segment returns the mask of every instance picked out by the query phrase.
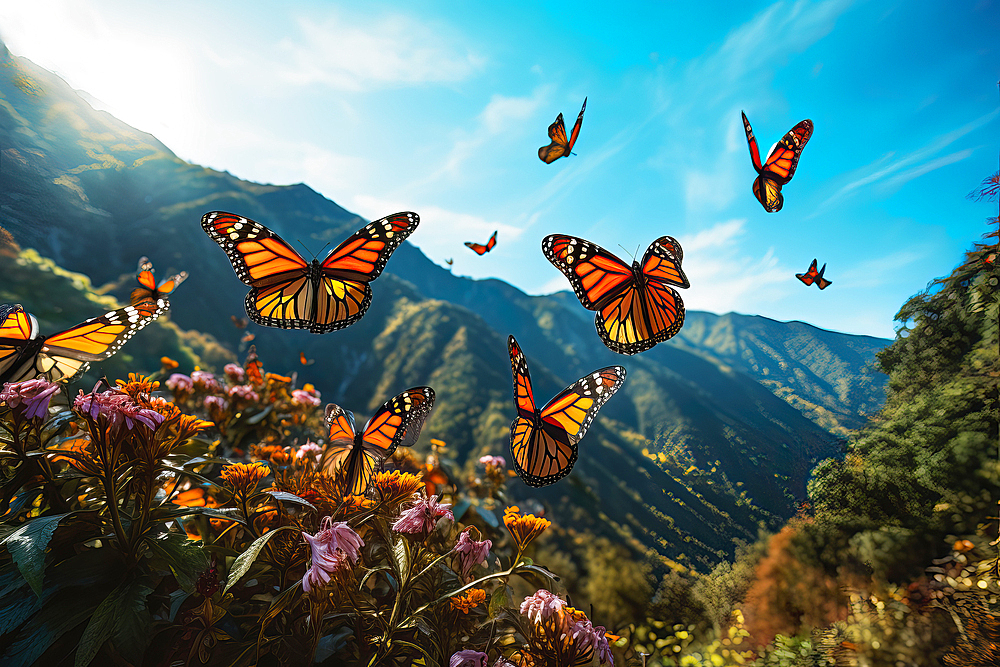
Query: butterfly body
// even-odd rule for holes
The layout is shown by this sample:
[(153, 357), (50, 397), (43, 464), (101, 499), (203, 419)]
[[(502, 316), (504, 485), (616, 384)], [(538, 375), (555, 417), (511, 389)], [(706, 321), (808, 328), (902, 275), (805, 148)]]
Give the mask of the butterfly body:
[(832, 282), (824, 278), (826, 264), (824, 263), (823, 267), (817, 271), (817, 259), (814, 259), (806, 273), (802, 274), (796, 274), (797, 278), (806, 285), (810, 286), (814, 284), (821, 290), (826, 289)]
[(645, 351), (674, 336), (683, 326), (685, 311), (682, 299), (671, 286), (687, 288), (690, 284), (681, 267), (683, 252), (679, 242), (668, 236), (660, 237), (650, 245), (641, 261), (633, 260), (631, 266), (598, 245), (577, 237), (556, 234), (544, 237), (541, 248), (547, 259), (568, 278), (581, 304), (587, 309), (596, 311), (595, 323), (599, 336), (608, 348), (618, 353), (630, 355)]
[(412, 233), (419, 223), (419, 216), (411, 212), (402, 212), (367, 224), (331, 251), (325, 259), (307, 262), (279, 236), (260, 223), (234, 214), (216, 211), (202, 217), (203, 230), (226, 252), (239, 279), (252, 288), (245, 298), (246, 311), (251, 320), (261, 325), (291, 329), (305, 329), (318, 334), (345, 328), (361, 319), (371, 303), (372, 293), (369, 283), (380, 275), (393, 251)]
[(390, 456), (400, 446), (410, 446), (416, 442), (423, 424), (433, 408), (435, 397), (433, 389), (429, 387), (416, 387), (407, 390), (389, 400), (378, 409), (362, 430), (356, 431), (353, 413), (335, 404), (327, 404), (325, 411), (325, 419), (330, 429), (328, 443), (321, 458), (320, 465), (324, 472), (332, 474), (339, 470), (344, 474), (348, 485), (348, 492), (354, 495), (365, 495), (368, 491), (371, 478), (384, 459)]
[(601, 407), (624, 383), (626, 372), (623, 367), (613, 366), (600, 369), (580, 379), (562, 391), (541, 408), (536, 407), (526, 359), (514, 337), (510, 335), (508, 343), (512, 369), (515, 404), (518, 416), (511, 423), (511, 452), (514, 469), (526, 484), (533, 487), (550, 485), (569, 474), (578, 457), (578, 442), (583, 438)]
[(563, 114), (559, 113), (556, 120), (549, 126), (548, 133), (551, 143), (538, 149), (538, 156), (543, 162), (550, 164), (560, 157), (566, 157), (572, 154), (572, 149), (575, 144), (582, 126), (582, 122), (588, 98), (585, 98), (583, 105), (569, 137), (567, 137), (564, 121)]
[(760, 158), (758, 145), (747, 117), (742, 113), (742, 118), (753, 165), (758, 174), (753, 184), (754, 195), (767, 212), (778, 212), (783, 206), (782, 186), (790, 181), (794, 174), (802, 151), (809, 140), (813, 131), (813, 122), (808, 119), (802, 121), (790, 130), (775, 146), (767, 156), (763, 163)]

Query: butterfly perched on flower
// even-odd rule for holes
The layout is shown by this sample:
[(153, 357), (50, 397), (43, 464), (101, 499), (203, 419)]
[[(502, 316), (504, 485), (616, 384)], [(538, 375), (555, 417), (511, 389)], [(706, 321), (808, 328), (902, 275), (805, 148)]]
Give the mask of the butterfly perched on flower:
[(154, 304), (160, 300), (166, 301), (169, 294), (188, 277), (188, 273), (184, 271), (165, 279), (158, 284), (156, 282), (152, 262), (146, 257), (141, 257), (138, 262), (137, 277), (140, 286), (131, 292), (130, 301), (131, 305), (136, 306), (143, 304)]
[(0, 385), (6, 382), (16, 382), (42, 376), (51, 381), (69, 380), (85, 372), (91, 362), (105, 360), (117, 352), (133, 335), (159, 316), (168, 307), (163, 300), (138, 306), (127, 306), (89, 319), (66, 330), (46, 336), (40, 335), (37, 319), (25, 311), (21, 305), (0, 305)]
[(683, 326), (685, 311), (680, 295), (669, 286), (689, 288), (689, 282), (681, 267), (683, 252), (679, 242), (669, 236), (660, 237), (651, 244), (640, 262), (634, 260), (631, 266), (598, 245), (577, 237), (557, 234), (545, 237), (542, 242), (542, 250), (547, 259), (568, 278), (581, 304), (587, 309), (597, 311), (595, 322), (599, 336), (606, 346), (617, 353), (630, 355), (645, 351), (675, 335)]
[(627, 372), (622, 366), (611, 366), (597, 370), (578, 380), (558, 394), (540, 409), (536, 407), (526, 359), (514, 337), (510, 335), (508, 343), (513, 378), (514, 398), (517, 416), (511, 424), (511, 451), (514, 469), (527, 485), (537, 487), (553, 484), (570, 472), (577, 459), (579, 441), (583, 438), (599, 410), (623, 385)]
[(741, 112), (753, 166), (759, 175), (753, 184), (753, 192), (767, 212), (777, 212), (782, 208), (783, 202), (781, 187), (790, 181), (795, 172), (801, 153), (813, 133), (813, 122), (808, 119), (799, 122), (773, 147), (762, 165), (758, 147), (750, 124), (745, 114)]
[(328, 441), (320, 460), (320, 469), (331, 475), (340, 470), (345, 474), (348, 486), (348, 493), (352, 495), (366, 495), (372, 476), (386, 458), (392, 455), (398, 446), (412, 446), (416, 441), (423, 425), (434, 406), (435, 394), (431, 387), (413, 387), (385, 402), (375, 413), (360, 432), (356, 431), (353, 413), (331, 403), (325, 407), (325, 420), (330, 428)]
[(813, 259), (811, 264), (806, 273), (796, 273), (796, 277), (806, 285), (809, 286), (815, 283), (821, 291), (833, 283), (832, 282), (823, 278), (826, 266), (826, 263), (817, 273), (817, 260)]
[(586, 108), (587, 97), (584, 102), (569, 138), (567, 137), (563, 116), (560, 112), (556, 120), (549, 126), (548, 133), (551, 143), (538, 149), (538, 157), (546, 163), (550, 164), (559, 158), (569, 156), (577, 140), (582, 124), (583, 116)]
[(245, 299), (246, 312), (252, 321), (261, 325), (290, 329), (307, 329), (313, 333), (321, 334), (347, 327), (361, 319), (370, 305), (372, 293), (369, 283), (380, 275), (392, 253), (418, 226), (419, 216), (412, 212), (398, 213), (367, 224), (331, 251), (321, 263), (317, 258), (308, 263), (281, 238), (262, 224), (236, 214), (214, 211), (203, 216), (201, 225), (206, 232), (226, 252), (238, 277), (251, 288)]
[(495, 231), (485, 245), (471, 242), (465, 242), (465, 245), (481, 256), (482, 255), (492, 250), (496, 243), (497, 231)]

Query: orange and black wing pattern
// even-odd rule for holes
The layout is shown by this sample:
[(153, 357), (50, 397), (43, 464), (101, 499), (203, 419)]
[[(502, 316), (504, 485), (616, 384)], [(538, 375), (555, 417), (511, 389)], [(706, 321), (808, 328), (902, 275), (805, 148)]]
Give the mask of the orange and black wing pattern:
[(742, 114), (745, 131), (753, 164), (758, 176), (753, 185), (753, 192), (767, 212), (778, 212), (783, 206), (782, 186), (790, 181), (795, 172), (801, 153), (813, 133), (813, 122), (808, 119), (802, 121), (790, 130), (774, 147), (763, 163), (760, 158), (758, 145), (748, 119)]
[(344, 471), (352, 495), (365, 495), (368, 491), (372, 475), (399, 446), (410, 446), (416, 442), (422, 427), (433, 408), (435, 397), (433, 389), (429, 387), (416, 387), (407, 390), (389, 400), (378, 409), (359, 435), (355, 433), (353, 414), (334, 404), (327, 404), (325, 418), (330, 428), (329, 442), (321, 460), (323, 470), (331, 474), (339, 469)]
[(496, 243), (497, 231), (494, 232), (488, 241), (485, 245), (472, 242), (465, 242), (465, 245), (481, 256), (482, 255), (492, 250)]
[(42, 341), (37, 339), (38, 333), (38, 324), (34, 317), (27, 313), (20, 304), (2, 304), (0, 308), (0, 386), (5, 382), (15, 382), (29, 377), (22, 377), (27, 373), (33, 378), (33, 359), (41, 347)]
[(689, 287), (689, 282), (681, 267), (683, 252), (678, 241), (670, 236), (661, 237), (650, 245), (642, 261), (630, 267), (612, 253), (589, 241), (568, 235), (551, 235), (542, 240), (542, 250), (547, 259), (568, 278), (581, 304), (587, 309), (597, 311), (595, 323), (599, 336), (608, 348), (618, 353), (630, 355), (642, 352), (674, 336), (682, 327), (686, 313), (680, 295), (670, 286)]
[(154, 304), (161, 299), (168, 304), (167, 297), (181, 283), (188, 277), (187, 271), (183, 271), (164, 280), (158, 284), (156, 282), (152, 262), (146, 257), (141, 257), (138, 263), (137, 278), (140, 286), (132, 291), (130, 299), (131, 305), (136, 306), (142, 304)]
[(556, 120), (549, 126), (548, 133), (551, 143), (538, 149), (539, 158), (545, 163), (550, 164), (561, 157), (569, 156), (580, 132), (588, 98), (585, 98), (583, 105), (569, 137), (567, 136), (562, 112), (558, 115)]
[(257, 354), (255, 345), (251, 345), (248, 350), (244, 365), (244, 369), (249, 383), (253, 386), (259, 387), (264, 385), (263, 365)]
[(823, 276), (826, 267), (825, 263), (821, 269), (817, 271), (817, 260), (814, 259), (806, 273), (795, 274), (798, 279), (808, 286), (815, 284), (821, 291), (833, 283), (832, 281), (826, 280)]
[(512, 335), (508, 342), (513, 374), (515, 403), (518, 413), (511, 425), (511, 451), (514, 468), (525, 483), (533, 487), (549, 486), (570, 473), (578, 455), (578, 443), (584, 436), (601, 407), (624, 383), (626, 372), (623, 367), (615, 366), (604, 368), (585, 376), (562, 391), (540, 410), (535, 409), (526, 360)]

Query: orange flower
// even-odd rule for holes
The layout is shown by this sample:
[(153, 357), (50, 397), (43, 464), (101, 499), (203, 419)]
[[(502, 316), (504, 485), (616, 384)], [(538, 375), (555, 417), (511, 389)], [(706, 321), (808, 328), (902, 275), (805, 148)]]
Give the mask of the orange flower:
[(161, 366), (164, 372), (175, 369), (179, 367), (179, 362), (169, 358), (170, 357), (162, 356), (160, 362), (161, 362)]
[(129, 373), (127, 382), (120, 379), (116, 380), (118, 387), (118, 391), (126, 394), (135, 401), (143, 400), (148, 401), (151, 393), (157, 390), (160, 385), (159, 382), (150, 380), (141, 374)]
[(467, 615), (471, 609), (486, 602), (486, 594), (484, 590), (475, 588), (468, 591), (463, 595), (452, 597), (450, 601), (453, 609), (460, 611)]
[(261, 479), (270, 474), (270, 470), (268, 466), (260, 461), (252, 464), (236, 463), (228, 465), (221, 471), (221, 478), (226, 485), (231, 488), (236, 496), (243, 500), (250, 496)]
[(518, 557), (522, 553), (529, 543), (551, 525), (550, 521), (530, 514), (520, 515), (518, 506), (510, 506), (505, 510), (504, 523), (518, 547)]
[(287, 384), (291, 382), (291, 377), (282, 376), (274, 373), (267, 372), (265, 375), (265, 379), (267, 383), (282, 383)]
[(388, 505), (397, 505), (408, 499), (424, 485), (420, 477), (409, 473), (404, 473), (397, 470), (392, 472), (381, 471), (377, 472), (371, 483), (382, 502)]

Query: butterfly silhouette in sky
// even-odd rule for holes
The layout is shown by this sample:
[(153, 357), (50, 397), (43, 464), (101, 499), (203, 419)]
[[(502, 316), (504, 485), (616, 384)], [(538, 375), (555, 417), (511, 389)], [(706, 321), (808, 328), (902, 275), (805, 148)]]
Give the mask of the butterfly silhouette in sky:
[(303, 365), (311, 365), (316, 361), (313, 359), (307, 359), (305, 353), (300, 351), (300, 363)]
[(807, 286), (815, 284), (821, 291), (833, 283), (827, 280), (823, 277), (825, 272), (826, 264), (817, 272), (817, 260), (813, 259), (811, 264), (806, 273), (799, 273), (795, 274), (797, 278)]
[(443, 261), (449, 266), (450, 269), (453, 265), (453, 259), (451, 258), (448, 258)]
[(495, 231), (485, 245), (471, 242), (465, 242), (465, 245), (478, 254), (483, 255), (493, 249), (496, 244), (497, 231)]
[(155, 307), (157, 301), (166, 300), (169, 294), (188, 277), (188, 273), (184, 271), (165, 279), (158, 284), (156, 282), (152, 262), (146, 257), (141, 257), (138, 262), (137, 277), (140, 287), (136, 288), (130, 294), (130, 305), (137, 306), (144, 304), (150, 304)]
[(577, 140), (580, 131), (587, 102), (587, 98), (585, 98), (583, 105), (569, 137), (567, 138), (566, 130), (562, 112), (558, 115), (556, 119), (548, 128), (548, 133), (551, 143), (538, 149), (538, 156), (543, 162), (550, 164), (559, 158), (569, 156)]
[(574, 236), (556, 234), (545, 237), (542, 242), (542, 250), (547, 259), (568, 278), (581, 304), (587, 309), (597, 311), (595, 323), (599, 336), (608, 348), (618, 353), (630, 355), (645, 351), (675, 335), (683, 325), (685, 314), (682, 298), (671, 286), (686, 288), (690, 285), (681, 267), (683, 251), (678, 241), (668, 236), (659, 237), (650, 245), (641, 261), (633, 261), (631, 266), (598, 245)]
[(790, 181), (795, 172), (801, 153), (813, 133), (813, 122), (808, 119), (802, 121), (792, 128), (771, 150), (763, 164), (761, 162), (758, 146), (750, 124), (745, 114), (741, 112), (750, 153), (754, 167), (758, 174), (753, 184), (753, 193), (767, 212), (775, 212), (781, 210), (783, 203), (782, 186)]
[(256, 324), (287, 329), (307, 329), (313, 333), (321, 334), (347, 327), (361, 319), (370, 305), (372, 293), (369, 283), (380, 275), (392, 253), (417, 227), (420, 217), (414, 212), (401, 212), (367, 224), (331, 251), (321, 263), (317, 258), (308, 263), (280, 237), (262, 224), (236, 214), (214, 211), (202, 217), (202, 228), (226, 252), (239, 279), (252, 288), (245, 298), (246, 313)]
[(599, 410), (624, 383), (626, 371), (622, 366), (611, 366), (597, 370), (578, 380), (559, 393), (539, 410), (536, 405), (526, 359), (513, 336), (509, 336), (508, 343), (513, 379), (515, 405), (518, 415), (511, 424), (511, 451), (514, 469), (526, 484), (533, 487), (551, 485), (569, 473), (578, 457), (578, 443), (584, 436)]

